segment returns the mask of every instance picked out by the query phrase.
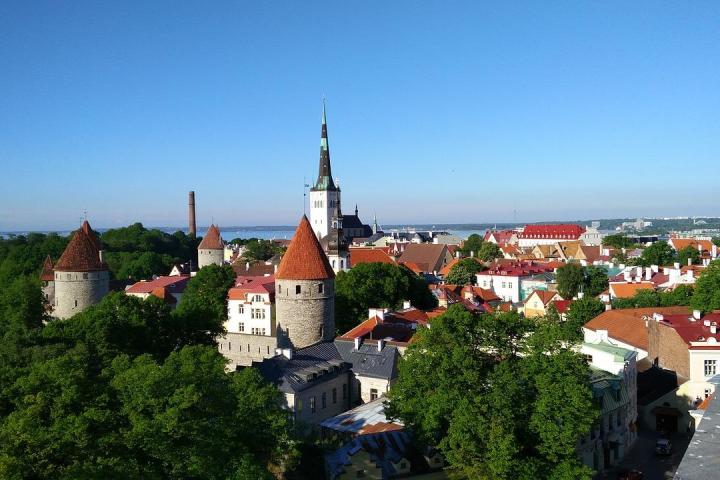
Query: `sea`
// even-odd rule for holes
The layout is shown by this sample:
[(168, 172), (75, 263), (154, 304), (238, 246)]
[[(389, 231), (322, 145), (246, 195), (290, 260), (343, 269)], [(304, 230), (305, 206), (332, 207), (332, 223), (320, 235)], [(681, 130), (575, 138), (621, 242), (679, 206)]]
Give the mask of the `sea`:
[[(288, 226), (232, 226), (220, 228), (223, 239), (229, 241), (236, 238), (247, 239), (254, 238), (270, 240), (277, 239), (291, 239), (296, 227)], [(436, 232), (443, 231), (459, 237), (465, 239), (472, 234), (484, 235), (486, 230), (494, 227), (479, 225), (475, 226), (457, 225), (408, 225), (404, 226), (396, 225), (383, 227), (384, 232), (399, 231), (432, 231)], [(39, 231), (18, 231), (0, 232), (0, 237), (5, 238), (33, 233), (56, 233), (63, 236), (69, 235), (72, 231)], [(187, 227), (146, 227), (157, 229), (167, 233), (173, 233), (177, 231), (188, 233)], [(203, 235), (207, 227), (198, 227), (199, 235)], [(101, 233), (109, 229), (100, 228), (96, 230)]]

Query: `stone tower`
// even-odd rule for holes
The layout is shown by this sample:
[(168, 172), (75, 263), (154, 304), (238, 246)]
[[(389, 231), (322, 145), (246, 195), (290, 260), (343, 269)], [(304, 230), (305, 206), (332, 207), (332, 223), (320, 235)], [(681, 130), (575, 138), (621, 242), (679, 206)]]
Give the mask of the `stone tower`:
[(80, 229), (74, 232), (65, 250), (54, 268), (54, 282), (55, 300), (53, 310), (53, 316), (60, 319), (68, 318), (99, 302), (109, 292), (109, 274), (107, 266), (104, 261), (101, 243), (86, 220)]
[(340, 188), (336, 186), (332, 176), (328, 141), (327, 128), (325, 105), (323, 101), (323, 107), (321, 131), (321, 139), (319, 169), (318, 177), (316, 182), (310, 190), (310, 222), (313, 230), (318, 238), (321, 239), (328, 235), (333, 224), (333, 219), (340, 217)]
[(50, 254), (46, 256), (40, 276), (40, 280), (42, 281), (42, 289), (43, 295), (48, 306), (54, 306), (55, 301), (54, 266)]
[(212, 223), (198, 247), (198, 268), (213, 264), (222, 266), (224, 262), (224, 244), (218, 228)]
[(325, 254), (307, 217), (303, 216), (297, 229), (275, 275), (276, 295), (276, 312), (278, 345), (283, 348), (302, 348), (319, 342), (332, 340), (335, 334), (334, 303), (334, 273)]

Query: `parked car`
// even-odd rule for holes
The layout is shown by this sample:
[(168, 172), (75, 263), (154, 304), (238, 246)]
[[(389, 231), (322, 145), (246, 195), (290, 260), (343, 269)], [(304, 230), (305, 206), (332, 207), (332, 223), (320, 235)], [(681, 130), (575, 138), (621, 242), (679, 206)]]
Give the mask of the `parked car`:
[(625, 470), (621, 471), (618, 475), (618, 480), (642, 480), (644, 477), (644, 473), (636, 469), (631, 469), (629, 470)]
[(672, 445), (669, 439), (658, 439), (656, 443), (655, 450), (656, 455), (670, 455), (672, 451)]

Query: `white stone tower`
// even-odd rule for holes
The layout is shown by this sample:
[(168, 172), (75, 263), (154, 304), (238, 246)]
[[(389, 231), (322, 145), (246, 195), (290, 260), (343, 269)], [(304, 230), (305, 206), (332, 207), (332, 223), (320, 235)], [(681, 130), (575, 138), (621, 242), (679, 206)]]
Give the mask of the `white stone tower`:
[(328, 140), (325, 103), (323, 101), (319, 171), (317, 181), (310, 191), (310, 222), (315, 233), (318, 239), (327, 236), (332, 226), (333, 219), (340, 216), (340, 199), (341, 195), (340, 188), (336, 186), (332, 177)]
[(224, 262), (224, 244), (218, 228), (212, 223), (198, 247), (198, 268), (213, 264), (222, 266)]
[(40, 279), (42, 282), (42, 292), (47, 305), (50, 307), (54, 306), (55, 302), (54, 266), (50, 255), (47, 255), (40, 275)]
[(278, 344), (281, 348), (302, 348), (319, 342), (332, 340), (335, 334), (334, 303), (334, 273), (324, 252), (307, 218), (304, 215), (297, 229), (275, 275), (276, 296), (276, 313)]
[(99, 302), (109, 292), (109, 272), (104, 260), (104, 256), (100, 242), (86, 220), (80, 229), (74, 232), (64, 252), (54, 267), (54, 288), (55, 298), (53, 310), (53, 316), (60, 319), (68, 318)]

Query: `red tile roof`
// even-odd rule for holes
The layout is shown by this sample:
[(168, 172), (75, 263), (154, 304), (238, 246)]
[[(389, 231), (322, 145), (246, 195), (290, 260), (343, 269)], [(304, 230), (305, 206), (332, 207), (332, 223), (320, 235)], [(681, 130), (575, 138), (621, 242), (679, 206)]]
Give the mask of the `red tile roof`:
[(219, 229), (212, 223), (198, 247), (198, 249), (203, 249), (220, 250), (224, 249), (224, 246)]
[(53, 263), (50, 255), (47, 255), (44, 261), (42, 270), (40, 276), (40, 280), (45, 281), (53, 281), (54, 279)]
[(692, 247), (693, 249), (705, 251), (711, 251), (713, 245), (711, 240), (699, 240), (691, 238), (671, 238), (668, 243), (676, 250), (678, 251), (688, 247)]
[(182, 293), (184, 290), (190, 278), (190, 275), (181, 275), (177, 276), (163, 276), (147, 281), (143, 281), (137, 282), (125, 290), (126, 293), (133, 294), (142, 294), (153, 293), (154, 289), (162, 288), (166, 289), (171, 293)]
[(534, 294), (543, 302), (543, 305), (547, 306), (556, 296), (559, 297), (561, 296), (556, 291), (540, 290), (534, 290), (527, 298), (525, 301), (526, 304)]
[(328, 260), (305, 214), (301, 220), (275, 275), (277, 279), (310, 280), (329, 279), (335, 276)]
[(558, 313), (562, 314), (567, 313), (568, 310), (570, 306), (573, 302), (573, 300), (558, 300), (560, 301), (555, 301), (553, 304), (558, 312)]
[(616, 309), (605, 311), (585, 324), (584, 327), (590, 330), (607, 330), (610, 337), (630, 345), (648, 351), (648, 333), (645, 321), (647, 317), (651, 319), (654, 313), (659, 313), (664, 315), (679, 314), (687, 315), (689, 311), (688, 307), (675, 306), (673, 307), (657, 307), (626, 309)]
[(692, 315), (686, 314), (665, 315), (660, 322), (663, 325), (673, 328), (688, 346), (689, 349), (720, 349), (720, 343), (716, 343), (706, 346), (703, 345), (691, 346), (691, 342), (702, 342), (706, 341), (710, 338), (714, 338), (716, 342), (720, 341), (720, 333), (711, 333), (711, 327), (704, 325), (706, 321), (717, 328), (720, 323), (720, 313), (708, 313), (698, 320), (693, 319)]
[(514, 276), (518, 277), (525, 276), (529, 276), (553, 271), (555, 267), (551, 264), (532, 261), (513, 260), (515, 261), (500, 260), (491, 264), (489, 269), (478, 273), (478, 275), (495, 275)]
[(72, 272), (83, 272), (107, 270), (107, 266), (100, 261), (99, 251), (96, 246), (98, 244), (97, 239), (93, 240), (91, 236), (82, 227), (74, 232), (65, 250), (55, 266), (55, 271)]
[(557, 239), (578, 239), (585, 229), (578, 225), (572, 224), (559, 224), (557, 225), (527, 225), (519, 236), (519, 238), (528, 239), (534, 238)]
[(152, 290), (151, 295), (156, 297), (160, 299), (169, 304), (173, 304), (177, 303), (177, 299), (171, 293), (168, 288), (164, 287), (158, 287)]
[(508, 243), (512, 238), (512, 237), (518, 233), (514, 230), (488, 230), (485, 234), (483, 240), (485, 241), (489, 241), (491, 237), (495, 239), (496, 243)]
[(625, 283), (610, 283), (609, 289), (614, 298), (632, 298), (639, 290), (654, 290), (655, 286), (652, 282), (646, 281), (631, 283), (633, 282)]
[(395, 264), (395, 261), (387, 253), (385, 249), (375, 248), (350, 248), (349, 250), (351, 266), (354, 266), (365, 263), (388, 263)]
[(275, 280), (274, 276), (259, 276), (253, 277), (241, 276), (236, 279), (235, 287), (229, 289), (227, 298), (230, 300), (245, 300), (248, 293), (270, 293), (271, 301), (274, 297), (275, 285)]
[(81, 227), (82, 229), (91, 241), (96, 249), (99, 251), (103, 249), (100, 241), (95, 233), (90, 226), (89, 222), (85, 219)]

